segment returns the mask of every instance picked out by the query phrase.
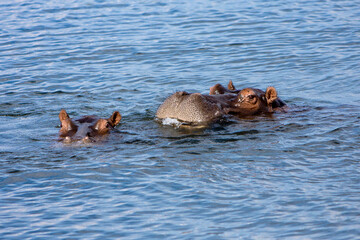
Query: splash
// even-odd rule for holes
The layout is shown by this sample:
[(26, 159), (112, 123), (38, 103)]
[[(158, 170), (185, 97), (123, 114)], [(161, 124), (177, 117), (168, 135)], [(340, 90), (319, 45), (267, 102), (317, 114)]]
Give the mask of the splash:
[(179, 120), (171, 118), (164, 118), (166, 119), (162, 119), (162, 124), (165, 125), (169, 125), (179, 127), (184, 124), (182, 123), (184, 122), (180, 122)]

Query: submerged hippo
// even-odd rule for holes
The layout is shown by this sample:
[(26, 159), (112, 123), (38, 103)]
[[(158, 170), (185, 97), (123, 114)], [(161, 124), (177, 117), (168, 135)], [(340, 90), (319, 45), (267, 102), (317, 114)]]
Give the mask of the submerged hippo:
[(201, 123), (207, 123), (215, 121), (227, 115), (245, 116), (254, 115), (260, 113), (271, 113), (274, 111), (273, 107), (273, 103), (277, 101), (278, 99), (277, 93), (274, 87), (268, 87), (265, 93), (258, 89), (250, 88), (246, 88), (237, 92), (237, 94), (228, 94), (206, 95), (198, 93), (176, 92), (165, 100), (163, 104), (161, 104), (156, 113), (156, 117), (160, 119), (169, 118), (173, 118), (185, 122), (198, 124)]
[[(210, 95), (227, 94), (238, 94), (243, 91), (247, 89), (256, 92), (258, 96), (265, 97), (267, 100), (267, 96), (266, 96), (268, 91), (264, 92), (262, 90), (253, 88), (248, 88), (240, 90), (237, 90), (234, 85), (232, 81), (230, 79), (228, 86), (228, 88), (226, 88), (220, 84), (217, 84), (210, 88)], [(283, 111), (286, 107), (286, 104), (281, 99), (277, 97), (277, 93), (275, 89), (276, 88), (273, 88), (275, 92), (274, 93), (274, 97), (276, 94), (276, 98), (272, 100), (272, 102), (270, 106), (271, 108), (269, 112), (277, 110)]]
[(75, 120), (71, 119), (64, 109), (59, 112), (59, 117), (61, 124), (61, 128), (59, 132), (59, 136), (64, 142), (69, 143), (75, 141), (89, 142), (93, 142), (97, 140), (103, 136), (109, 133), (109, 131), (119, 123), (121, 119), (121, 114), (117, 111), (113, 112), (112, 116), (110, 118), (106, 119), (99, 118), (95, 116), (84, 116), (80, 118)]

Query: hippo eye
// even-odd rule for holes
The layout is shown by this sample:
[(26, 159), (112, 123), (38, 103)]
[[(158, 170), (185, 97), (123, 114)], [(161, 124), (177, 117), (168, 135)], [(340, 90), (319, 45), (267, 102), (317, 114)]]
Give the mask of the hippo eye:
[(255, 103), (257, 102), (257, 96), (255, 95), (249, 95), (248, 97), (248, 101), (254, 104)]
[(106, 128), (110, 128), (110, 125), (107, 121), (106, 126)]

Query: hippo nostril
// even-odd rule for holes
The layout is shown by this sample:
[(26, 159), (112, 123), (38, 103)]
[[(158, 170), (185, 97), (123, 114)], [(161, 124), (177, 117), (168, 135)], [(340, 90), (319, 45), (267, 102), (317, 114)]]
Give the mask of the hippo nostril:
[(91, 143), (92, 142), (89, 136), (87, 136), (82, 139), (83, 143)]

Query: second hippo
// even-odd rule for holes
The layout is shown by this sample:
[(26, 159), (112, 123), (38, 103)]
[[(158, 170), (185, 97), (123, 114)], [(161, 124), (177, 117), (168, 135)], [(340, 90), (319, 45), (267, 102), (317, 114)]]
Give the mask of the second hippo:
[[(228, 84), (228, 88), (226, 88), (220, 84), (217, 84), (210, 88), (210, 95), (229, 94), (238, 94), (241, 90), (236, 89), (232, 81), (230, 80)], [(278, 97), (272, 101), (271, 106), (272, 110), (280, 110), (282, 111), (286, 109), (287, 108), (285, 102), (283, 101)], [(259, 89), (251, 88), (252, 90), (257, 91), (260, 95), (265, 96), (266, 96), (266, 93)], [(277, 92), (276, 95), (277, 97)]]
[(100, 139), (105, 135), (109, 133), (111, 129), (118, 125), (121, 119), (121, 114), (117, 111), (113, 112), (112, 116), (107, 119), (100, 118), (96, 116), (84, 116), (80, 118), (75, 120), (71, 119), (64, 109), (59, 112), (59, 119), (61, 123), (61, 128), (59, 132), (60, 139), (65, 143), (78, 142), (85, 142), (83, 143), (95, 142)]
[(252, 88), (246, 88), (239, 91), (235, 94), (230, 93), (228, 94), (206, 95), (198, 93), (176, 92), (164, 101), (157, 110), (156, 117), (160, 119), (171, 118), (188, 123), (199, 124), (204, 124), (215, 121), (228, 115), (245, 116), (253, 115), (261, 113), (273, 113), (273, 103), (278, 100), (277, 92), (274, 87), (268, 87), (265, 93), (261, 90)]

